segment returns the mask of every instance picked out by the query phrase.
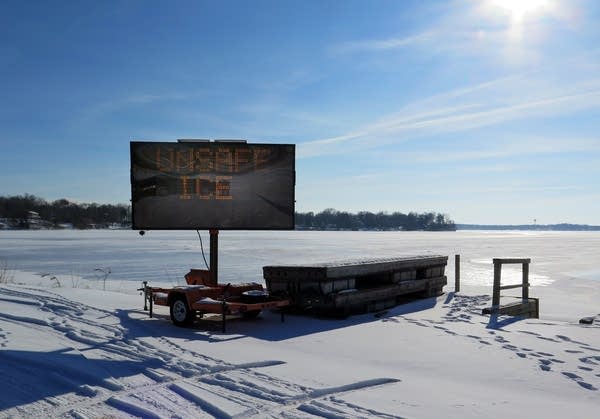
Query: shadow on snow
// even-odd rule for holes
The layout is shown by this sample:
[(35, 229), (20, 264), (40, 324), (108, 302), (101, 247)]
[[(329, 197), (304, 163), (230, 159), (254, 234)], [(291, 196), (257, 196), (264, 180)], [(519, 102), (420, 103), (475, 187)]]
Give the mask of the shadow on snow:
[(83, 396), (94, 396), (97, 390), (91, 387), (102, 387), (113, 391), (122, 390), (121, 386), (116, 379), (140, 373), (150, 367), (158, 367), (163, 363), (159, 360), (142, 361), (124, 360), (90, 359), (70, 347), (65, 349), (47, 352), (39, 352), (19, 350), (0, 350), (0, 374), (3, 378), (3, 389), (0, 398), (0, 410), (6, 409), (73, 392)]
[(437, 303), (437, 298), (415, 299), (405, 298), (399, 305), (392, 308), (377, 312), (353, 315), (346, 318), (324, 317), (317, 317), (313, 315), (285, 314), (285, 319), (282, 323), (279, 312), (263, 311), (257, 319), (227, 318), (226, 332), (222, 334), (222, 328), (221, 316), (206, 317), (196, 321), (192, 327), (186, 329), (178, 328), (171, 323), (168, 315), (161, 313), (154, 312), (154, 318), (143, 322), (154, 328), (154, 332), (160, 334), (164, 333), (168, 336), (186, 337), (192, 340), (215, 342), (229, 341), (249, 337), (269, 341), (279, 341), (353, 326), (366, 323), (382, 321), (394, 317), (423, 311), (434, 307)]

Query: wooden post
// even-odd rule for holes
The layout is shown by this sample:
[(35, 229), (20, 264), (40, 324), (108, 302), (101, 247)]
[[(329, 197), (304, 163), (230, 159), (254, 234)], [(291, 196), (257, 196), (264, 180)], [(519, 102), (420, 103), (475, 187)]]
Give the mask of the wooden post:
[(456, 255), (455, 256), (455, 293), (460, 292), (460, 255), (458, 254)]
[(495, 259), (493, 260), (494, 266), (494, 282), (493, 286), (492, 307), (493, 309), (497, 309), (500, 304), (500, 298), (501, 276), (501, 268), (502, 264), (501, 264), (500, 260)]
[(529, 297), (529, 262), (524, 262), (522, 265), (522, 283), (523, 281), (522, 295), (523, 301), (527, 300)]

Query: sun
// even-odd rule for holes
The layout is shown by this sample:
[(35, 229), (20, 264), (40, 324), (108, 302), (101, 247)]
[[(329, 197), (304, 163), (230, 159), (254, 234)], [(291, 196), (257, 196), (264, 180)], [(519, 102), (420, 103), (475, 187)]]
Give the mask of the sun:
[(551, 0), (494, 0), (493, 4), (503, 9), (510, 14), (513, 21), (522, 21), (526, 16), (543, 14), (551, 5)]

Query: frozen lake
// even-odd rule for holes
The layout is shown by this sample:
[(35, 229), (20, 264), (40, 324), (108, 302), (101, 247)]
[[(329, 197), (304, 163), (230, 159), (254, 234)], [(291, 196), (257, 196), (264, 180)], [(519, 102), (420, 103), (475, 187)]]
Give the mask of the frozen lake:
[[(559, 278), (576, 278), (600, 280), (600, 232), (492, 232), (470, 231), (446, 232), (362, 232), (312, 231), (222, 231), (219, 235), (219, 268), (220, 282), (262, 282), (262, 266), (274, 264), (299, 264), (339, 260), (427, 254), (437, 254), (449, 256), (447, 271), (449, 286), (454, 282), (454, 254), (460, 254), (462, 283), (472, 285), (490, 285), (492, 281), (492, 257), (526, 257), (532, 259), (530, 282), (534, 285), (546, 285)], [(81, 277), (92, 280), (104, 277), (98, 269), (111, 272), (108, 279), (122, 281), (137, 281), (148, 280), (152, 285), (162, 281), (171, 284), (182, 283), (184, 274), (191, 268), (205, 268), (196, 231), (151, 231), (142, 237), (134, 230), (50, 231), (0, 231), (0, 265), (13, 272), (23, 271), (52, 276)], [(503, 268), (503, 282), (518, 282), (520, 278), (520, 266)], [(206, 259), (209, 260), (209, 238), (207, 230), (202, 233)]]

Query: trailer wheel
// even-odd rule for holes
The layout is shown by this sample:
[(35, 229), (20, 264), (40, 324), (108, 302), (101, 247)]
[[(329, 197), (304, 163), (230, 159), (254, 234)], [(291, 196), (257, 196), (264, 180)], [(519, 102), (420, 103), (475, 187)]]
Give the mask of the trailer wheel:
[(255, 318), (260, 314), (261, 310), (250, 310), (252, 311), (247, 311), (242, 313), (243, 318), (247, 319), (251, 319)]
[(173, 323), (177, 326), (182, 327), (186, 327), (192, 324), (194, 315), (194, 313), (190, 310), (185, 297), (183, 296), (176, 296), (171, 303), (170, 310), (170, 316)]
[[(269, 292), (261, 289), (262, 290), (251, 290), (243, 292), (241, 296), (241, 302), (250, 304), (259, 303), (268, 301), (270, 296)], [(247, 319), (251, 319), (256, 318), (260, 314), (261, 310), (260, 309), (256, 310), (252, 310), (248, 311), (242, 313), (242, 316)]]

